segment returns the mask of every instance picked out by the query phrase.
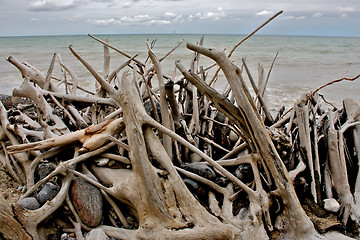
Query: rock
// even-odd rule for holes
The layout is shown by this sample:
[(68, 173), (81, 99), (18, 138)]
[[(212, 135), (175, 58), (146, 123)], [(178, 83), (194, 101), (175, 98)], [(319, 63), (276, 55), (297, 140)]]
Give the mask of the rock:
[(215, 183), (220, 186), (222, 187), (226, 187), (231, 181), (227, 178), (222, 176), (220, 176), (216, 178)]
[(186, 170), (197, 174), (205, 178), (212, 180), (216, 178), (216, 175), (213, 169), (204, 163), (202, 162), (196, 162), (188, 164), (183, 168)]
[(54, 164), (46, 162), (44, 163), (40, 163), (37, 168), (37, 173), (39, 177), (39, 181), (40, 180), (44, 178), (50, 174), (55, 168), (54, 169)]
[(95, 161), (96, 166), (105, 166), (109, 163), (109, 159), (107, 158), (100, 158), (96, 160)]
[(333, 212), (335, 213), (339, 211), (340, 207), (340, 204), (333, 198), (328, 198), (330, 199), (325, 199), (323, 200), (324, 204), (324, 209), (328, 211)]
[(190, 179), (185, 178), (184, 180), (183, 178), (183, 180), (185, 184), (192, 193), (196, 193), (197, 192), (199, 188), (199, 184), (196, 182)]
[(46, 201), (49, 201), (53, 199), (57, 194), (59, 190), (59, 187), (54, 184), (50, 182), (46, 182), (40, 191), (37, 195), (37, 199), (42, 206)]
[(203, 159), (198, 155), (199, 154), (193, 153), (190, 155), (190, 159), (191, 163), (198, 162), (199, 162)]
[[(150, 101), (151, 100), (147, 100), (144, 104), (145, 111), (146, 111), (148, 115), (149, 115), (153, 118), (155, 118), (155, 116), (152, 105)], [(158, 115), (161, 120), (161, 114), (160, 103), (156, 101), (154, 101), (157, 112)]]
[(242, 181), (246, 183), (248, 183), (252, 181), (253, 179), (253, 174), (252, 169), (250, 164), (241, 164), (236, 170), (234, 175)]
[(90, 227), (95, 227), (99, 225), (102, 221), (103, 209), (103, 201), (101, 191), (96, 187), (82, 179), (79, 178), (75, 180), (70, 188), (70, 197), (75, 209), (80, 217), (84, 224)]
[(85, 239), (86, 240), (108, 240), (109, 238), (102, 229), (97, 228), (90, 231), (90, 232), (86, 234)]
[(235, 132), (231, 130), (229, 136), (229, 140), (232, 142), (236, 142), (239, 138), (239, 137)]
[(71, 234), (67, 233), (63, 233), (61, 236), (60, 240), (76, 240), (76, 238), (71, 236)]
[(26, 197), (28, 198), (24, 198), (18, 201), (17, 204), (29, 210), (34, 210), (40, 208), (41, 205), (40, 204), (36, 198), (34, 197)]

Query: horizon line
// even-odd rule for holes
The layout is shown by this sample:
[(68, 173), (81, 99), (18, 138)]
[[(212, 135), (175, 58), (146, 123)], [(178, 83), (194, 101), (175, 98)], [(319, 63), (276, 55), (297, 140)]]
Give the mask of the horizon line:
[[(70, 36), (88, 36), (88, 34), (95, 35), (245, 35), (245, 36), (249, 34), (244, 33), (87, 33), (85, 34), (45, 34), (23, 35), (0, 35), (0, 38), (13, 37), (51, 37)], [(295, 34), (257, 34), (253, 36), (277, 36), (298, 37), (334, 37), (355, 38), (359, 38), (360, 36), (356, 36), (346, 35), (345, 36), (339, 35), (317, 35)]]

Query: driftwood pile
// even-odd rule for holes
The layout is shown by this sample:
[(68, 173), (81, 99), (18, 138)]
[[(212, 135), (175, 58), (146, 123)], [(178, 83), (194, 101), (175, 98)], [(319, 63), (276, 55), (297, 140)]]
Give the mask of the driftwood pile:
[[(91, 72), (99, 85), (94, 95), (77, 94), (81, 89), (75, 72), (55, 54), (46, 75), (27, 63), (9, 57), (8, 61), (19, 69), (24, 79), (20, 87), (12, 95), (26, 100), (7, 109), (0, 104), (1, 138), (2, 149), (0, 159), (7, 171), (22, 188), (24, 193), (17, 203), (0, 211), (3, 222), (0, 228), (3, 238), (16, 236), (20, 239), (46, 239), (50, 236), (50, 228), (54, 228), (51, 236), (64, 239), (190, 239), (326, 239), (346, 237), (333, 231), (357, 237), (360, 220), (360, 182), (358, 173), (360, 144), (360, 107), (348, 98), (340, 110), (332, 107), (316, 94), (305, 96), (285, 115), (282, 108), (275, 118), (269, 111), (264, 96), (266, 84), (255, 85), (245, 61), (238, 68), (223, 52), (203, 47), (203, 38), (198, 45), (186, 44), (195, 53), (190, 68), (185, 68), (180, 61), (176, 62), (177, 71), (171, 77), (162, 72), (161, 63), (166, 56), (159, 59), (147, 43), (149, 58), (144, 62), (104, 41), (90, 36), (104, 45), (104, 68), (101, 75), (70, 46), (71, 53)], [(209, 86), (219, 77), (209, 75), (200, 62), (200, 55), (212, 58), (230, 85), (224, 93), (220, 93)], [(110, 48), (130, 59), (110, 72)], [(250, 79), (255, 96), (251, 96), (242, 75)], [(62, 70), (63, 76), (52, 76), (57, 60)]]

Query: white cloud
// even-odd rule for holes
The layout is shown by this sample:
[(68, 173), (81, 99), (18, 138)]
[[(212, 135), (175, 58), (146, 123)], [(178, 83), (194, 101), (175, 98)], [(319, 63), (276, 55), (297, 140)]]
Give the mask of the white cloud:
[(119, 22), (113, 18), (110, 19), (96, 19), (88, 20), (88, 22), (94, 25), (102, 26), (113, 25)]
[(286, 20), (295, 19), (295, 17), (293, 16), (286, 16), (282, 18), (279, 19), (282, 20)]
[(177, 15), (175, 13), (171, 12), (167, 12), (166, 11), (165, 16), (171, 17), (175, 17)]
[(94, 4), (103, 4), (101, 3), (108, 4), (114, 4), (114, 0), (35, 0), (37, 1), (32, 1), (30, 4), (29, 10), (32, 11), (46, 11), (50, 12), (57, 11), (63, 11), (65, 10), (77, 8), (77, 7), (82, 5), (83, 6), (93, 3)]
[(131, 17), (127, 16), (123, 16), (117, 19), (113, 18), (105, 19), (92, 19), (88, 20), (88, 22), (94, 25), (104, 26), (111, 25), (119, 24), (120, 25), (161, 25), (168, 24), (172, 23), (169, 20), (159, 19), (153, 16), (147, 15), (148, 14), (144, 15), (138, 15)]
[(259, 16), (263, 16), (275, 14), (274, 13), (273, 11), (264, 10), (259, 12), (258, 12), (254, 15)]
[(79, 5), (78, 4), (76, 1), (72, 0), (39, 0), (30, 4), (30, 6), (29, 10), (34, 11), (59, 11), (66, 10), (71, 8), (75, 8)]
[(205, 19), (218, 20), (221, 18), (226, 16), (226, 15), (223, 10), (222, 8), (218, 8), (217, 11), (218, 12), (207, 12), (207, 11), (203, 13), (197, 13), (195, 16), (201, 19)]
[(171, 24), (171, 22), (167, 20), (158, 20), (154, 19), (150, 21), (150, 24), (154, 24), (159, 25), (166, 24), (164, 25), (168, 24)]
[(323, 16), (323, 13), (319, 12), (316, 12), (316, 13), (311, 16), (314, 17), (319, 17)]
[(306, 19), (308, 17), (304, 16), (300, 16), (295, 19), (301, 20), (302, 19)]

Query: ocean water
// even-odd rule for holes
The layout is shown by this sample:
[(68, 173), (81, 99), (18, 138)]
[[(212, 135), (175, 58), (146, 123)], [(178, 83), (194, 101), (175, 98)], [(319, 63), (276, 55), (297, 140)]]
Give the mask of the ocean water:
[[(263, 65), (266, 75), (277, 51), (278, 55), (269, 79), (267, 90), (269, 104), (273, 112), (282, 106), (291, 107), (302, 94), (310, 92), (331, 81), (344, 77), (353, 77), (360, 74), (360, 38), (338, 37), (271, 36), (270, 36), (255, 35), (238, 47), (231, 59), (237, 66), (241, 67), (241, 59), (245, 57), (253, 77), (257, 82), (258, 74), (258, 64)], [(87, 36), (33, 36), (29, 37), (0, 37), (0, 94), (11, 94), (13, 89), (20, 86), (22, 79), (20, 72), (6, 60), (8, 56), (13, 56), (19, 60), (27, 61), (46, 74), (54, 52), (60, 54), (62, 62), (73, 69), (81, 81), (79, 85), (94, 92), (95, 86), (95, 81), (84, 67), (71, 53), (68, 47), (70, 45), (94, 67), (97, 71), (101, 72), (103, 67), (103, 45)], [(176, 34), (172, 35), (103, 35), (96, 36), (102, 39), (107, 36), (111, 45), (125, 51), (131, 55), (139, 54), (138, 60), (146, 61), (147, 55), (146, 40), (156, 40), (153, 50), (159, 59), (180, 42), (184, 41), (181, 46), (161, 63), (164, 73), (172, 77), (175, 67), (175, 61), (180, 59), (185, 67), (189, 67), (194, 53), (186, 48), (186, 42), (195, 43), (199, 42), (201, 35), (187, 35)], [(327, 100), (337, 105), (345, 98), (352, 98), (360, 104), (360, 79), (352, 82), (345, 81), (331, 85), (320, 91)], [(228, 51), (245, 36), (239, 35), (205, 35), (203, 46)], [(110, 71), (125, 61), (125, 57), (111, 50), (111, 67)], [(226, 86), (226, 80), (221, 75), (215, 87), (221, 92)], [(205, 67), (212, 65), (213, 61), (201, 55), (200, 64)], [(58, 63), (53, 76), (62, 77)], [(250, 84), (246, 74), (242, 75), (250, 88)], [(213, 71), (209, 71), (208, 80), (212, 77)], [(179, 71), (175, 75), (180, 76)]]

